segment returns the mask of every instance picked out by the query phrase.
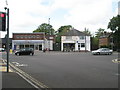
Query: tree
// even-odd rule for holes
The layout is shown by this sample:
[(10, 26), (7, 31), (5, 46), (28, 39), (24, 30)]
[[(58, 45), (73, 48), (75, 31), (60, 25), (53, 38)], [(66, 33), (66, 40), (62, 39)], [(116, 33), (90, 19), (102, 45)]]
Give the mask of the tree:
[(110, 18), (110, 22), (108, 24), (108, 29), (112, 29), (110, 30), (117, 32), (115, 31), (120, 31), (120, 15), (116, 15), (118, 16), (112, 18), (111, 20)]
[(99, 48), (99, 41), (98, 37), (94, 36), (92, 36), (91, 39), (91, 50), (94, 50)]
[(40, 25), (39, 25), (37, 29), (32, 32), (45, 32), (45, 35), (54, 35), (55, 34), (55, 30), (53, 29), (52, 25), (44, 23)]
[(110, 29), (113, 33), (112, 37), (113, 37), (114, 44), (116, 49), (120, 51), (120, 37), (119, 39), (120, 35), (120, 15), (116, 15), (118, 16), (112, 18), (111, 20), (110, 18), (110, 22), (108, 24), (108, 29)]
[(104, 34), (105, 30), (106, 29), (99, 28), (97, 32), (94, 33), (96, 33), (96, 37), (98, 37), (98, 38), (102, 35)]
[(120, 15), (116, 15), (118, 16), (112, 18), (111, 20), (110, 18), (110, 22), (108, 24), (108, 29), (110, 29), (113, 33), (113, 39), (115, 43), (114, 43), (118, 50), (120, 50), (120, 37), (119, 39), (120, 35)]
[(84, 28), (86, 29), (83, 31), (86, 35), (87, 34), (91, 36), (91, 31), (90, 33), (89, 29)]
[(61, 39), (61, 35), (62, 35), (70, 30), (72, 27), (71, 25), (64, 25), (66, 26), (61, 26), (56, 32), (56, 42), (60, 43)]

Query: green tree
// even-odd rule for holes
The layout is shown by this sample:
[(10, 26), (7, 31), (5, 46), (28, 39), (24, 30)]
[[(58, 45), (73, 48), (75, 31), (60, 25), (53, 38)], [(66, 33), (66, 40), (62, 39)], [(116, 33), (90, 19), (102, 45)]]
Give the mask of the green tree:
[(120, 35), (120, 15), (116, 15), (118, 16), (112, 18), (111, 20), (110, 18), (110, 22), (108, 24), (108, 29), (110, 29), (113, 33), (113, 37), (114, 43), (116, 47), (116, 48), (120, 50), (120, 37), (119, 39)]
[(91, 36), (91, 31), (90, 33), (89, 29), (84, 28), (86, 29), (83, 31), (86, 35), (87, 34)]
[(71, 25), (64, 25), (66, 26), (62, 26), (55, 32), (56, 34), (56, 42), (60, 43), (61, 41), (61, 35), (62, 35), (70, 30), (72, 27)]
[(120, 15), (116, 15), (118, 16), (112, 18), (111, 20), (110, 18), (110, 22), (108, 24), (108, 29), (112, 29), (111, 30), (116, 32), (119, 31), (120, 31)]
[(37, 29), (32, 32), (45, 32), (45, 35), (54, 35), (55, 34), (55, 30), (53, 29), (52, 25), (46, 23), (42, 23), (44, 24), (39, 25)]
[(99, 48), (99, 41), (98, 37), (94, 36), (92, 36), (91, 39), (91, 49), (94, 50)]
[(103, 35), (103, 34), (105, 31), (105, 29), (99, 28), (97, 32), (95, 32), (96, 34), (95, 33), (96, 37), (100, 38), (99, 37), (102, 35)]

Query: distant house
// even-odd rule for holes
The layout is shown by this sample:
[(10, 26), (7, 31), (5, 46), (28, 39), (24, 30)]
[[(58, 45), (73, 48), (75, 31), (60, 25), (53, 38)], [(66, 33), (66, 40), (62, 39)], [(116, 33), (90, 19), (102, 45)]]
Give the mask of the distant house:
[(91, 50), (90, 46), (91, 48), (90, 44), (91, 45), (90, 39), (90, 35), (84, 33), (80, 31), (75, 29), (71, 29), (71, 30), (65, 33), (61, 36), (61, 51), (90, 51)]
[(108, 47), (113, 44), (113, 40), (111, 34), (112, 33), (105, 33), (107, 32), (103, 33), (104, 34), (100, 36), (99, 39), (99, 47), (106, 47), (104, 46)]

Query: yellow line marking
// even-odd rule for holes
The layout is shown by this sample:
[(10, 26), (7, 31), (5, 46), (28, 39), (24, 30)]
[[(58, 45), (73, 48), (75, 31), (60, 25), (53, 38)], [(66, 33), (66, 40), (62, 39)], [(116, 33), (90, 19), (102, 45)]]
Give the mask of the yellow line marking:
[[(4, 66), (0, 67), (0, 72), (6, 72), (7, 71), (7, 67), (2, 67)], [(13, 72), (10, 68), (9, 71), (9, 72)]]
[(119, 61), (120, 58), (115, 58), (117, 59), (113, 59), (112, 62), (116, 63), (120, 63), (120, 59)]
[[(7, 68), (6, 63), (1, 60), (0, 61), (0, 72), (6, 72), (7, 70)], [(9, 72), (13, 72), (10, 68), (9, 71)]]

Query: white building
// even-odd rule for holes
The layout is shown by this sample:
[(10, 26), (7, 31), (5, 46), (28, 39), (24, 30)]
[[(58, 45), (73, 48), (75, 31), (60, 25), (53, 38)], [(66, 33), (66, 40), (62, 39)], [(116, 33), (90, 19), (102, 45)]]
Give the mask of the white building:
[(75, 29), (73, 29), (63, 35), (61, 37), (61, 51), (90, 51), (91, 49), (90, 35), (84, 33)]
[(46, 49), (53, 50), (54, 36), (55, 35), (46, 35), (42, 32), (40, 33), (13, 33), (12, 48), (14, 50), (24, 48), (33, 48), (35, 50), (42, 50)]

